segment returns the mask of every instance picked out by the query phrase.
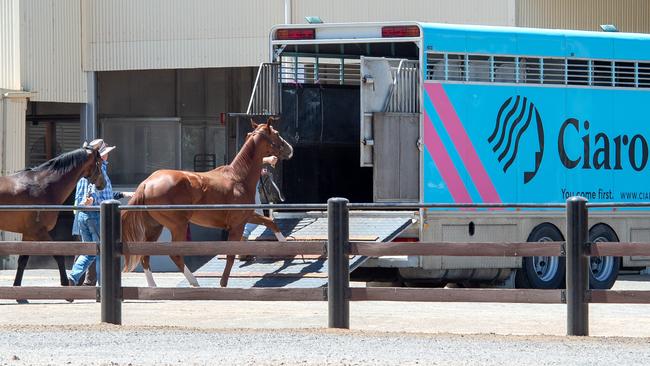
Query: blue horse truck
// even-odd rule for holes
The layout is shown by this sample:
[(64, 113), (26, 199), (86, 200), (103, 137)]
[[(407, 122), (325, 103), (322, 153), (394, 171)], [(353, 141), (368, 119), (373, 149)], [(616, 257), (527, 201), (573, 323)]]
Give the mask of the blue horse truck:
[[(277, 25), (270, 31), (270, 61), (260, 66), (247, 114), (281, 116), (281, 131), (295, 147), (294, 158), (283, 165), (278, 179), (290, 203), (323, 202), (333, 196), (347, 197), (353, 202), (484, 203), (563, 203), (569, 196), (580, 195), (592, 202), (637, 202), (650, 200), (647, 101), (650, 96), (650, 35), (398, 22), (392, 23), (320, 24)], [(369, 259), (357, 271), (364, 274), (381, 273), (408, 283), (513, 283), (518, 287), (559, 288), (564, 285), (565, 259), (557, 257), (511, 258), (407, 256)], [(419, 222), (397, 239), (443, 242), (563, 241), (566, 236), (564, 210), (538, 209), (466, 210), (432, 209), (415, 212)], [(590, 241), (650, 241), (650, 223), (644, 210), (592, 209), (589, 225)], [(591, 257), (591, 288), (611, 288), (621, 269), (640, 269), (650, 265), (649, 257)]]

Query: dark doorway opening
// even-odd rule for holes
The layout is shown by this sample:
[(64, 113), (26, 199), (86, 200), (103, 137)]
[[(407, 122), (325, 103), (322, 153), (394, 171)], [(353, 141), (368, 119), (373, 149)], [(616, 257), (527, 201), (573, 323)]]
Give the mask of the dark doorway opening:
[(279, 128), (282, 135), (294, 148), (294, 158), (283, 163), (281, 175), (282, 188), (288, 203), (325, 203), (328, 198), (336, 196), (348, 198), (352, 202), (372, 202), (372, 168), (360, 168), (359, 145), (360, 94), (358, 86), (324, 85), (306, 85), (284, 84), (282, 95), (282, 114)]

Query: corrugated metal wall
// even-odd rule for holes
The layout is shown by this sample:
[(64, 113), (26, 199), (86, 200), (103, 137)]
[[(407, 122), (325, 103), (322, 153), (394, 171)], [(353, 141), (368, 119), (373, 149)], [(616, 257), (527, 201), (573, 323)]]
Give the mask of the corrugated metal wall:
[[(23, 97), (4, 97), (0, 94), (0, 176), (11, 174), (17, 171), (25, 168), (25, 115), (27, 99)], [(21, 235), (8, 232), (0, 232), (0, 240), (21, 240)], [(9, 257), (0, 257), (0, 266), (4, 267), (8, 266)], [(0, 90), (1, 94), (7, 91)]]
[(3, 105), (2, 112), (2, 122), (0, 134), (1, 141), (0, 150), (3, 150), (2, 159), (2, 165), (0, 168), (0, 175), (4, 175), (11, 174), (17, 171), (25, 168), (25, 124), (26, 98), (2, 98), (0, 101)]
[(325, 23), (346, 22), (392, 21), (404, 20), (413, 21), (491, 25), (514, 25), (514, 0), (439, 0), (435, 1), (427, 0), (413, 0), (405, 1), (383, 0), (332, 0), (328, 1), (316, 0), (293, 0), (292, 14), (294, 23), (305, 23), (304, 16), (319, 16)]
[(89, 0), (83, 2), (84, 66), (86, 70), (106, 71), (111, 70), (197, 68), (212, 67), (256, 66), (259, 62), (268, 58), (268, 31), (273, 24), (284, 22), (284, 0), (254, 0), (220, 1), (205, 0), (189, 1), (167, 0), (163, 1), (155, 0), (130, 1), (126, 0)]
[(19, 0), (4, 0), (0, 2), (0, 88), (18, 90), (20, 86), (19, 29)]
[(600, 31), (600, 24), (615, 24), (621, 32), (631, 32), (650, 33), (650, 1), (646, 0), (517, 0), (517, 26), (528, 27), (565, 29), (574, 29)]
[(31, 99), (35, 101), (86, 102), (86, 77), (81, 66), (81, 6), (79, 0), (20, 0), (20, 38), (21, 66), (20, 75), (23, 89), (38, 93)]
[[(201, 1), (155, 0), (144, 0), (136, 2), (123, 0), (91, 0), (82, 2), (83, 18), (84, 69), (102, 71), (115, 70), (255, 66), (268, 59), (268, 32), (272, 25), (284, 22), (284, 0)], [(404, 3), (386, 0), (332, 0), (328, 1), (312, 0), (292, 0), (292, 16), (295, 23), (304, 23), (305, 15), (319, 15), (327, 22), (402, 20), (413, 20), (502, 25), (514, 24), (514, 0), (478, 0), (410, 1), (407, 7)]]

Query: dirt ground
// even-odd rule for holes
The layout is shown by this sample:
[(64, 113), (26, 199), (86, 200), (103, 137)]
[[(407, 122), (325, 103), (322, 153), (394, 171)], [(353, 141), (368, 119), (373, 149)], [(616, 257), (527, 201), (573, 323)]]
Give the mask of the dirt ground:
[[(327, 330), (327, 302), (183, 301), (125, 301), (122, 308), (123, 326), (100, 324), (100, 304), (93, 301), (34, 301), (24, 306), (9, 300), (0, 300), (0, 365), (230, 365), (506, 365), (521, 365), (534, 360), (536, 365), (646, 365), (650, 363), (650, 305), (590, 304), (590, 337), (566, 337), (566, 305), (471, 303), (357, 302), (351, 302), (351, 330)], [(57, 285), (58, 279), (55, 270), (29, 270), (25, 275), (24, 286)], [(650, 288), (650, 276), (622, 276), (614, 287), (620, 290), (646, 290)], [(159, 286), (174, 287), (184, 279), (179, 273), (164, 273), (155, 275)], [(124, 286), (147, 286), (143, 274), (131, 273), (123, 277)], [(0, 271), (0, 286), (10, 286), (13, 280), (14, 271)]]
[[(524, 335), (544, 335), (561, 336), (566, 334), (566, 306), (559, 304), (440, 303), (390, 302), (351, 302), (350, 329), (365, 331), (433, 333)], [(189, 301), (124, 301), (122, 309), (123, 324), (131, 326), (172, 326), (208, 329), (274, 329), (325, 328), (327, 324), (327, 302)], [(23, 325), (92, 325), (100, 323), (100, 304), (93, 301), (76, 301), (71, 304), (61, 301), (33, 301), (27, 305), (19, 305), (9, 300), (0, 300), (0, 325), (12, 326)], [(595, 336), (650, 337), (650, 305), (604, 304), (591, 304), (589, 308), (590, 314), (590, 334)], [(26, 272), (24, 285), (54, 285), (58, 282), (56, 270), (33, 270)], [(621, 276), (614, 289), (627, 290), (650, 290), (650, 276)], [(173, 287), (184, 279), (180, 273), (162, 273), (155, 276), (160, 286)], [(145, 277), (137, 272), (124, 275), (123, 282), (124, 286), (146, 286)], [(10, 285), (13, 279), (14, 271), (0, 271), (0, 285)]]

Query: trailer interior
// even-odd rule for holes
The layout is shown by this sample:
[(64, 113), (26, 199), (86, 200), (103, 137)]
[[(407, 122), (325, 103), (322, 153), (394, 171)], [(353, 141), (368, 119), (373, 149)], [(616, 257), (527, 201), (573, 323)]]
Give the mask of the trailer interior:
[(281, 96), (281, 120), (279, 127), (282, 135), (294, 148), (294, 158), (283, 163), (278, 179), (288, 203), (322, 203), (335, 196), (348, 198), (352, 202), (373, 202), (373, 167), (360, 167), (360, 85), (362, 76), (360, 72), (360, 56), (367, 56), (418, 60), (419, 50), (415, 43), (386, 42), (382, 43), (329, 44), (311, 45), (289, 45), (275, 51), (280, 64)]

